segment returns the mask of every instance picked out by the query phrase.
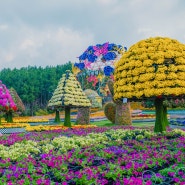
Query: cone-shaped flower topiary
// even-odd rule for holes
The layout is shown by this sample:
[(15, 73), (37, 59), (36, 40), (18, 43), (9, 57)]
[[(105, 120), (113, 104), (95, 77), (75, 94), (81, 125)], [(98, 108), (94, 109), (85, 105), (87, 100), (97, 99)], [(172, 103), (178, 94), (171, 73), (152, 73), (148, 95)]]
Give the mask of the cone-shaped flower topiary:
[(149, 98), (153, 100), (155, 105), (156, 111), (156, 119), (154, 131), (159, 132), (165, 131), (168, 122), (167, 119), (167, 110), (163, 103), (164, 100), (179, 96), (183, 96), (185, 93), (185, 45), (180, 43), (176, 40), (168, 38), (159, 37), (155, 37), (140, 41), (132, 46), (121, 58), (116, 65), (115, 75), (114, 96), (115, 100), (121, 99), (125, 97), (132, 99), (143, 99)]
[(48, 107), (53, 107), (51, 108), (57, 109), (61, 107), (64, 107), (65, 109), (65, 118), (64, 125), (67, 126), (71, 126), (70, 117), (70, 108), (75, 107), (75, 108), (82, 107), (90, 107), (91, 105), (90, 101), (89, 100), (86, 96), (81, 87), (79, 83), (76, 79), (74, 75), (68, 70), (67, 69), (66, 74), (63, 74), (62, 77), (59, 82), (57, 87), (54, 92), (53, 95), (49, 101)]
[(14, 102), (12, 97), (11, 96), (9, 91), (4, 84), (3, 85), (1, 80), (0, 83), (0, 112), (4, 112), (6, 116), (6, 121), (9, 122), (13, 122), (12, 113), (17, 110), (16, 104)]
[(25, 107), (21, 99), (14, 88), (11, 87), (9, 90), (10, 93), (17, 107), (17, 112), (20, 112), (21, 113), (25, 111)]

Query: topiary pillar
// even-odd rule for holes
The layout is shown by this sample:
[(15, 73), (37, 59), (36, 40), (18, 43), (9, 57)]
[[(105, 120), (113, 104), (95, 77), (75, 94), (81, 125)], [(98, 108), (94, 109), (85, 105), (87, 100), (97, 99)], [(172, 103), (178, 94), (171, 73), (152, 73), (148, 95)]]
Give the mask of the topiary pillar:
[(65, 113), (64, 126), (71, 127), (70, 113), (70, 107), (69, 106), (65, 106)]
[(81, 107), (83, 108), (80, 108), (79, 107), (77, 116), (76, 120), (76, 124), (85, 125), (90, 123), (90, 107)]
[(8, 123), (13, 123), (13, 113), (10, 111), (9, 111), (5, 114), (5, 118)]
[[(132, 123), (131, 114), (130, 107), (130, 103), (128, 102), (129, 103), (124, 103), (121, 101), (115, 101), (113, 100), (115, 104), (115, 124), (120, 125), (131, 125)], [(109, 90), (112, 96), (114, 97), (114, 82), (111, 80), (109, 80), (108, 83)]]
[(156, 98), (154, 102), (156, 114), (156, 118), (155, 123), (154, 132), (161, 132), (166, 131), (166, 122), (165, 122), (167, 118), (164, 117), (167, 117), (167, 114), (164, 114), (165, 110), (164, 112), (163, 99), (164, 98)]
[(56, 123), (60, 123), (61, 122), (60, 119), (60, 114), (59, 110), (56, 110), (55, 113), (55, 118), (54, 122)]
[(130, 109), (130, 105), (129, 101), (128, 103), (124, 103), (120, 102), (116, 104), (116, 113), (115, 120), (115, 124), (120, 125), (131, 125), (132, 123)]

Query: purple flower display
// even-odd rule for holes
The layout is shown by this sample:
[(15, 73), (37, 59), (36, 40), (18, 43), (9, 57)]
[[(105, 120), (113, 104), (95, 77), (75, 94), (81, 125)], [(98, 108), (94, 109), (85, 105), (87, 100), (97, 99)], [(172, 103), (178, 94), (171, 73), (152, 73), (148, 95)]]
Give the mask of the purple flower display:
[[(99, 133), (106, 133), (106, 137), (109, 138), (109, 142), (101, 142), (89, 146), (72, 148), (66, 152), (62, 152), (60, 147), (56, 146), (47, 153), (41, 151), (38, 153), (31, 153), (26, 157), (21, 157), (14, 161), (8, 158), (4, 159), (0, 157), (0, 182), (7, 184), (31, 184), (48, 185), (91, 184), (132, 185), (139, 184), (137, 185), (147, 184), (147, 185), (168, 183), (169, 184), (173, 184), (177, 183), (179, 185), (184, 184), (185, 170), (184, 171), (185, 159), (185, 154), (184, 150), (185, 146), (185, 136), (179, 134), (175, 134), (169, 129), (168, 133), (155, 135), (141, 139), (137, 139), (137, 136), (145, 135), (154, 128), (147, 128), (146, 132), (143, 130), (138, 128), (121, 126), (116, 126), (112, 127), (103, 127), (84, 129), (76, 129), (48, 131), (37, 133), (14, 134), (1, 137), (0, 140), (0, 147), (5, 146), (9, 147), (16, 143), (24, 142), (27, 140), (32, 140), (36, 141), (38, 146), (43, 146), (43, 141), (47, 139), (49, 145), (55, 137), (65, 136), (69, 137), (78, 136), (87, 136), (88, 134)], [(129, 133), (119, 137), (116, 140), (116, 136), (113, 132), (119, 129), (129, 129)], [(135, 134), (133, 138), (130, 133), (131, 131)]]

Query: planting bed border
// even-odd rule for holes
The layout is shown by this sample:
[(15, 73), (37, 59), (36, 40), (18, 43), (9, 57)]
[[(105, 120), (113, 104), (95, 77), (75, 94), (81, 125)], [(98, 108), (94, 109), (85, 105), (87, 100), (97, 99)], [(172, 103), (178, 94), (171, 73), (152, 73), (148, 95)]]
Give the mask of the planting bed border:
[(18, 128), (0, 128), (0, 133), (2, 134), (6, 134), (19, 133), (26, 132), (25, 128), (20, 128), (22, 127)]

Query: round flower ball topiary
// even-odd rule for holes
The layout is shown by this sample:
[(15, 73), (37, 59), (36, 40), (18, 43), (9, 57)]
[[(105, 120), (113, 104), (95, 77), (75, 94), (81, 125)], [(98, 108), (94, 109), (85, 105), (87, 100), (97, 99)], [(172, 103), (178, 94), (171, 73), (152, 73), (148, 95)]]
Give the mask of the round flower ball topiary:
[(142, 99), (151, 98), (156, 102), (154, 102), (156, 109), (156, 117), (155, 132), (167, 130), (164, 125), (163, 122), (164, 119), (166, 123), (166, 111), (164, 107), (162, 102), (167, 99), (179, 96), (183, 96), (185, 93), (185, 45), (173, 39), (162, 37), (156, 37), (142, 40), (135, 44), (123, 55), (121, 59), (117, 62), (114, 75), (115, 79), (114, 88), (114, 99), (117, 100), (122, 99), (125, 97), (131, 100), (136, 99)]
[(114, 99), (119, 99), (123, 97), (132, 98), (136, 97), (137, 98), (156, 96), (165, 95), (173, 95), (177, 96), (185, 94), (185, 45), (180, 43), (176, 40), (168, 38), (156, 37), (140, 41), (132, 46), (122, 57), (118, 62), (116, 66), (115, 75), (115, 83), (114, 87), (115, 91)]

